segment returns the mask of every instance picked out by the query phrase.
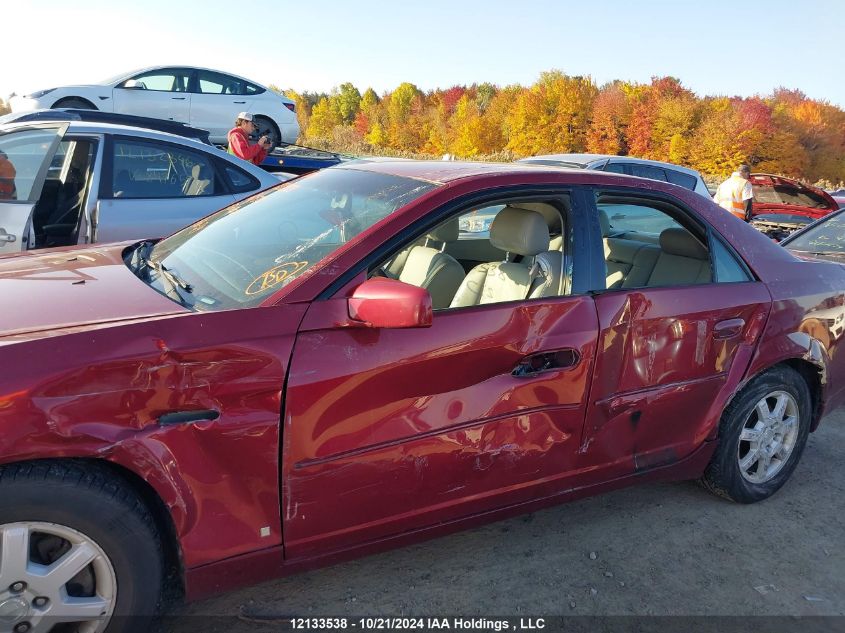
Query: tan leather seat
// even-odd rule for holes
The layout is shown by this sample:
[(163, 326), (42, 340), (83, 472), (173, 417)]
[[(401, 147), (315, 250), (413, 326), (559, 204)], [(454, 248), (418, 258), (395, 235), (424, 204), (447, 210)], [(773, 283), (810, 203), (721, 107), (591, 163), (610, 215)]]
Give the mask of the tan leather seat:
[(415, 245), (399, 254), (386, 268), (387, 272), (401, 281), (427, 289), (432, 298), (433, 309), (448, 308), (465, 275), (465, 271), (459, 262), (449, 255), (427, 245), (431, 240), (445, 244), (458, 240), (459, 233), (458, 218), (454, 218), (429, 233), (422, 245)]
[(195, 196), (204, 195), (211, 192), (208, 190), (211, 183), (211, 179), (206, 166), (202, 164), (195, 164), (192, 168), (191, 176), (184, 182), (182, 189), (183, 195), (190, 196)]
[(668, 228), (660, 233), (660, 246), (661, 250), (647, 283), (648, 287), (683, 285), (709, 283), (712, 279), (709, 254), (705, 246), (693, 235), (684, 228)]
[(508, 253), (512, 253), (523, 256), (522, 262), (492, 262), (479, 265), (472, 269), (463, 281), (452, 302), (450, 307), (461, 307), (555, 295), (559, 294), (560, 282), (561, 253), (548, 251), (550, 239), (548, 225), (543, 213), (516, 205), (508, 205), (497, 214), (490, 227), (490, 241), (495, 247)]

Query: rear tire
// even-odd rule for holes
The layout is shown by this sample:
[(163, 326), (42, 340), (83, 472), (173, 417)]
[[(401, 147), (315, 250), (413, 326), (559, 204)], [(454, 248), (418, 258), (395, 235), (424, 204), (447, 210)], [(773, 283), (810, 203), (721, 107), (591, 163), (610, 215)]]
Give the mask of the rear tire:
[(64, 108), (94, 110), (98, 109), (92, 103), (84, 99), (75, 97), (65, 98), (60, 100), (53, 105), (51, 109)]
[(273, 147), (277, 147), (280, 143), (281, 139), (280, 131), (274, 122), (270, 119), (264, 116), (256, 116), (255, 121), (257, 129), (256, 133), (259, 138), (266, 135), (270, 140)]
[[(39, 619), (62, 613), (92, 624), (80, 625), (82, 630), (128, 633), (146, 630), (159, 607), (163, 577), (161, 542), (150, 511), (133, 491), (104, 468), (75, 462), (52, 462), (44, 461), (0, 467), (0, 603), (12, 610), (13, 621), (5, 620), (12, 628), (26, 622), (39, 631)], [(31, 564), (45, 565), (46, 571), (37, 576), (26, 572)], [(95, 603), (89, 606), (80, 606), (80, 599)], [(71, 572), (60, 571), (60, 565)]]
[(719, 431), (718, 446), (701, 480), (702, 485), (713, 493), (740, 503), (752, 503), (768, 498), (784, 485), (798, 464), (809, 434), (812, 408), (809, 388), (800, 374), (785, 365), (772, 369), (754, 379), (731, 403), (723, 413)]

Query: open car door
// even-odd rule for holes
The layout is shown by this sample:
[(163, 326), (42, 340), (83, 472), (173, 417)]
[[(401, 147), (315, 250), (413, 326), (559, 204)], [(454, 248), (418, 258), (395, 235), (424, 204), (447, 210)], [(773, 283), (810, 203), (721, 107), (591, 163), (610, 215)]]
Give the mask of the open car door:
[(31, 247), (32, 218), (34, 209), (39, 199), (47, 174), (60, 142), (68, 126), (68, 122), (58, 123), (52, 122), (28, 125), (0, 132), (0, 255), (24, 251)]

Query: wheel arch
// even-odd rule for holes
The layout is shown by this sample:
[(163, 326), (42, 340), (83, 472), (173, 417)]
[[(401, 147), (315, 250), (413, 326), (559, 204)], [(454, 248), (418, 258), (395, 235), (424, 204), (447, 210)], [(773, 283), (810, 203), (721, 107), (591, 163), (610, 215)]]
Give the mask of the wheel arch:
[(82, 457), (59, 457), (53, 458), (26, 460), (1, 464), (0, 468), (5, 468), (30, 464), (70, 464), (89, 469), (96, 470), (130, 488), (146, 506), (153, 518), (161, 543), (164, 557), (165, 589), (170, 596), (177, 597), (184, 595), (185, 571), (181, 548), (173, 518), (162, 498), (149, 482), (128, 468), (106, 459)]
[(87, 103), (93, 110), (98, 110), (97, 106), (93, 102), (86, 98), (78, 96), (67, 96), (61, 98), (54, 103), (51, 107), (51, 109), (62, 108), (68, 106), (61, 105), (65, 102), (73, 100), (80, 101)]
[(798, 373), (808, 386), (812, 409), (810, 431), (815, 431), (818, 426), (824, 410), (824, 392), (826, 384), (827, 368), (823, 360), (816, 361), (806, 358), (786, 358), (767, 366), (755, 370), (753, 374), (748, 375), (742, 386), (731, 399), (726, 406), (747, 386), (760, 376), (778, 367), (789, 367)]

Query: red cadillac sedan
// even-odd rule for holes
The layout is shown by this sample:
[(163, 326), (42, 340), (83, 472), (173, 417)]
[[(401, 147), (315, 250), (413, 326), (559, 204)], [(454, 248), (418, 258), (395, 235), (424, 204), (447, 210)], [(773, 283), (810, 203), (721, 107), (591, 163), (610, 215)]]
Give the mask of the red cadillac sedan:
[(189, 599), (643, 481), (697, 479), (715, 493), (743, 504), (765, 499), (785, 485), (821, 417), (844, 400), (841, 330), (826, 315), (845, 304), (845, 268), (835, 263), (800, 259), (706, 199), (675, 185), (609, 173), (508, 164), (363, 160), (305, 176), (216, 213), (166, 239), (0, 258), (0, 623), (15, 631), (117, 631), (143, 626), (133, 615), (155, 613), (166, 576), (176, 575)]

